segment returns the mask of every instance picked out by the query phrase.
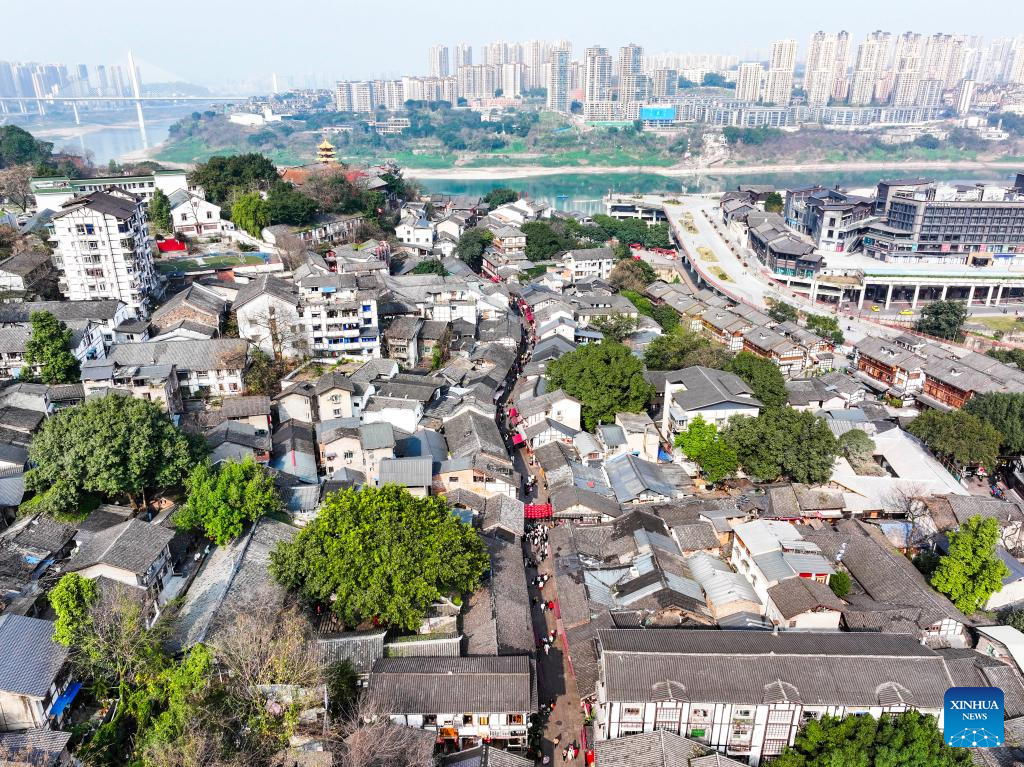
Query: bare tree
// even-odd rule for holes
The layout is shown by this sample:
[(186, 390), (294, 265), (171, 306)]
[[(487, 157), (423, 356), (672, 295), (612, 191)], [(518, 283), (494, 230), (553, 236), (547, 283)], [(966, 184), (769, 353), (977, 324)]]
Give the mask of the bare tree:
[(264, 311), (258, 312), (246, 318), (248, 324), (259, 329), (258, 337), (255, 342), (265, 339), (270, 341), (272, 354), (276, 362), (282, 362), (288, 352), (292, 351), (305, 355), (308, 351), (308, 345), (306, 335), (297, 315), (293, 313), (279, 313), (275, 307), (271, 306)]
[(346, 719), (338, 723), (335, 732), (334, 750), (341, 755), (341, 763), (346, 767), (433, 767), (434, 736), (426, 731), (394, 723), (388, 716), (372, 709), (364, 699)]
[(27, 209), (32, 199), (29, 182), (33, 175), (32, 167), (26, 164), (13, 166), (0, 170), (0, 200), (5, 198), (23, 210)]
[(912, 483), (894, 487), (884, 499), (885, 508), (897, 516), (901, 516), (909, 523), (905, 547), (909, 550), (922, 546), (938, 531), (926, 503), (933, 494), (923, 485)]

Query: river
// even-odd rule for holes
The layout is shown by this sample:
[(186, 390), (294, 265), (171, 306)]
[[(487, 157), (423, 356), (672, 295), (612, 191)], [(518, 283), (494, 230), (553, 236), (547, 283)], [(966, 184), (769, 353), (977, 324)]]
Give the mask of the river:
[[(36, 115), (6, 115), (9, 121), (21, 126), (40, 139), (52, 142), (56, 150), (87, 156), (98, 166), (106, 165), (111, 159), (119, 161), (130, 157), (145, 148), (138, 126), (135, 107), (105, 111), (81, 112), (82, 124), (76, 125), (68, 114), (57, 114), (40, 117)], [(206, 101), (160, 106), (143, 106), (147, 144), (153, 149), (167, 139), (170, 127), (181, 118), (195, 111), (202, 111), (211, 107)]]
[[(622, 193), (705, 193), (725, 191), (741, 184), (769, 185), (780, 189), (819, 184), (853, 189), (874, 187), (881, 178), (897, 175), (919, 175), (938, 180), (972, 184), (977, 182), (998, 183), (1012, 180), (1012, 174), (1003, 175), (990, 171), (973, 176), (963, 170), (944, 172), (928, 170), (916, 174), (899, 171), (786, 173), (719, 176), (710, 175), (687, 178), (676, 178), (655, 174), (623, 173), (593, 174), (575, 174), (570, 171), (560, 175), (537, 176), (512, 179), (472, 180), (423, 179), (417, 181), (428, 192), (480, 196), (495, 188), (509, 187), (524, 193), (531, 199), (541, 200), (560, 210), (575, 211), (591, 215), (604, 212), (602, 197), (611, 190)], [(405, 175), (416, 180), (416, 169), (409, 169)]]

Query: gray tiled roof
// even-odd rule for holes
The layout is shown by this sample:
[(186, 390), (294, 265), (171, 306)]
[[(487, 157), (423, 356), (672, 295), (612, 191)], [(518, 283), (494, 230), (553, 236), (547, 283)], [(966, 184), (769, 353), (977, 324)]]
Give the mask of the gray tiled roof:
[(791, 577), (776, 584), (768, 589), (768, 596), (785, 619), (823, 607), (835, 611), (841, 611), (843, 603), (832, 591), (830, 587), (817, 581), (800, 577)]
[(739, 402), (758, 407), (762, 404), (752, 396), (752, 391), (749, 386), (734, 374), (698, 366), (694, 366), (672, 374), (670, 380), (674, 383), (682, 383), (685, 387), (685, 391), (676, 391), (672, 398), (686, 410), (690, 411), (726, 402)]
[(480, 746), (440, 757), (440, 767), (534, 767), (535, 761), (524, 756), (513, 753), (486, 743)]
[(107, 357), (112, 363), (125, 366), (135, 365), (174, 364), (180, 372), (212, 370), (237, 370), (245, 367), (249, 343), (241, 339), (225, 338), (196, 340), (162, 341), (115, 344)]
[(0, 691), (22, 696), (41, 698), (45, 697), (68, 656), (68, 649), (53, 641), (54, 623), (46, 620), (7, 613), (0, 616), (0, 646), (6, 650), (0, 654)]
[(432, 459), (428, 458), (393, 458), (380, 461), (378, 481), (380, 485), (389, 484), (395, 484), (413, 488), (420, 487), (430, 487), (432, 480)]
[(374, 422), (376, 423), (363, 424), (358, 427), (359, 438), (362, 449), (367, 450), (386, 448), (395, 446), (396, 441), (393, 425), (388, 422)]
[(299, 302), (298, 291), (294, 284), (269, 274), (262, 274), (241, 286), (230, 309), (236, 311), (254, 299), (264, 294), (269, 294), (293, 306), (297, 306)]
[(537, 710), (535, 671), (527, 656), (498, 656), (494, 657), (423, 657), (383, 658), (374, 664), (366, 694), (373, 710), (399, 714), (462, 712), (528, 712)]
[(643, 493), (648, 492), (671, 498), (676, 495), (675, 489), (667, 480), (658, 465), (641, 459), (631, 454), (625, 454), (614, 458), (605, 462), (605, 469), (610, 483), (619, 502), (624, 503), (634, 500)]
[(0, 753), (18, 756), (16, 761), (7, 761), (8, 765), (30, 765), (34, 767), (59, 767), (60, 758), (72, 736), (72, 732), (52, 730), (44, 727), (17, 732), (0, 732)]
[(676, 525), (671, 528), (682, 551), (685, 552), (719, 548), (720, 544), (713, 527), (709, 522), (697, 521), (690, 523)]
[(776, 635), (764, 632), (659, 629), (655, 630), (600, 630), (603, 675), (609, 700), (641, 702), (670, 698), (700, 701), (755, 704), (767, 700), (791, 699), (810, 705), (876, 706), (886, 685), (899, 685), (907, 691), (904, 697), (920, 707), (941, 708), (946, 689), (954, 684), (942, 657), (910, 636), (864, 633), (785, 633)]
[(67, 570), (74, 572), (98, 564), (105, 564), (139, 575), (144, 575), (173, 537), (174, 532), (162, 526), (132, 519), (99, 532), (83, 544), (68, 564)]
[(707, 746), (665, 730), (656, 731), (622, 737), (611, 740), (599, 740), (595, 742), (596, 761), (603, 767), (687, 767), (693, 758), (707, 754), (710, 750)]
[(271, 412), (271, 403), (269, 397), (260, 395), (238, 396), (225, 398), (220, 410), (221, 415), (228, 419), (237, 418), (242, 418), (259, 415), (269, 416)]
[(75, 197), (62, 205), (62, 211), (55, 214), (53, 218), (58, 218), (69, 214), (84, 207), (115, 218), (119, 220), (125, 220), (131, 217), (136, 211), (140, 198), (130, 193), (124, 193), (135, 199), (128, 199), (120, 194), (114, 194), (103, 191), (96, 191), (83, 196)]

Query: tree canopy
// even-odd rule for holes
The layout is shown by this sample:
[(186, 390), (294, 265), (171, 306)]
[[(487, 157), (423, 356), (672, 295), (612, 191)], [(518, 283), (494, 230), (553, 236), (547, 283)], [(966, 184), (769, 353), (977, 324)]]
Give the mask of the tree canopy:
[(99, 592), (96, 582), (72, 571), (63, 575), (47, 596), (56, 615), (55, 628), (53, 637), (54, 641), (67, 647), (73, 646), (88, 628), (90, 608), (99, 600)]
[(631, 315), (618, 313), (600, 316), (592, 320), (593, 327), (600, 332), (606, 340), (621, 343), (636, 330), (638, 323), (637, 319)]
[(855, 428), (845, 432), (839, 437), (837, 441), (840, 452), (849, 459), (850, 458), (862, 460), (871, 456), (875, 449), (875, 444), (871, 437), (863, 430)]
[(256, 238), (260, 238), (262, 229), (270, 224), (270, 216), (268, 203), (256, 192), (241, 194), (233, 203), (231, 209), (231, 218), (236, 226)]
[(800, 412), (788, 407), (767, 408), (757, 417), (733, 417), (722, 434), (722, 438), (735, 452), (740, 464), (748, 474), (765, 481), (786, 477), (796, 482), (815, 484), (826, 482), (831, 475), (838, 448), (836, 439), (823, 419), (809, 412)]
[(643, 291), (646, 287), (657, 280), (657, 276), (653, 268), (647, 263), (638, 259), (626, 258), (619, 261), (613, 268), (609, 276), (609, 281), (617, 288), (621, 290)]
[(916, 327), (919, 332), (949, 340), (958, 340), (961, 336), (961, 328), (966, 320), (967, 314), (966, 304), (962, 301), (947, 300), (931, 303), (924, 307)]
[(774, 763), (780, 767), (920, 767), (968, 767), (973, 763), (969, 749), (948, 747), (943, 741), (942, 731), (938, 728), (934, 717), (914, 711), (906, 711), (876, 719), (870, 715), (851, 715), (844, 718), (825, 716), (818, 720), (811, 719), (797, 735), (793, 746), (787, 749)]
[(449, 273), (440, 259), (435, 258), (431, 258), (418, 262), (411, 272), (413, 274), (435, 274), (448, 277)]
[(716, 425), (705, 421), (702, 416), (698, 416), (690, 422), (687, 429), (676, 436), (675, 445), (681, 449), (685, 455), (698, 464), (709, 482), (714, 484), (733, 474), (739, 466), (735, 451), (719, 437)]
[(849, 592), (852, 584), (850, 576), (847, 572), (840, 570), (831, 575), (829, 579), (829, 585), (834, 594), (840, 598), (845, 597)]
[(189, 437), (177, 429), (157, 404), (132, 397), (109, 394), (60, 411), (45, 421), (29, 448), (29, 459), (33, 466), (25, 475), (26, 487), (38, 495), (27, 503), (34, 508), (58, 515), (78, 514), (80, 497), (85, 492), (98, 494), (111, 501), (126, 495), (134, 505), (140, 505), (148, 489), (168, 488), (182, 483), (190, 470), (206, 451), (205, 441)]
[(80, 367), (77, 359), (71, 351), (72, 332), (51, 313), (44, 311), (33, 311), (30, 316), (31, 334), (25, 345), (25, 364), (30, 368), (40, 367), (39, 379), (46, 384), (60, 384), (78, 381)]
[(715, 344), (706, 337), (696, 332), (678, 328), (656, 338), (649, 343), (644, 352), (644, 362), (649, 370), (677, 370), (696, 365), (718, 369), (722, 369), (732, 357), (722, 345)]
[(765, 211), (771, 213), (782, 213), (784, 206), (784, 200), (782, 196), (779, 192), (773, 191), (768, 194), (764, 202)]
[(1024, 394), (995, 392), (975, 395), (966, 404), (963, 409), (969, 413), (983, 419), (993, 425), (1002, 435), (1001, 451), (1003, 455), (1018, 455), (1024, 453)]
[(844, 344), (845, 338), (837, 318), (833, 316), (809, 314), (806, 317), (806, 327), (813, 332), (837, 345)]
[(429, 605), (441, 596), (454, 595), (475, 590), (488, 566), (487, 551), (474, 529), (453, 515), (443, 497), (414, 497), (404, 488), (388, 485), (378, 488), (348, 489), (328, 494), (316, 518), (296, 534), (292, 541), (279, 543), (271, 558), (271, 571), (280, 583), (300, 594), (305, 600), (329, 607), (346, 625), (354, 626), (367, 619), (409, 630), (417, 629)]
[(453, 253), (476, 272), (480, 271), (482, 264), (482, 256), (485, 250), (493, 242), (493, 235), (489, 230), (482, 228), (471, 228), (463, 232)]
[(164, 233), (168, 233), (173, 230), (172, 221), (172, 214), (169, 199), (165, 193), (158, 187), (154, 189), (153, 196), (148, 204), (148, 209), (149, 219), (157, 230)]
[(951, 458), (964, 467), (981, 465), (991, 471), (995, 467), (1003, 437), (991, 423), (965, 410), (954, 410), (947, 413), (929, 409), (910, 422), (907, 430), (923, 441), (936, 455)]
[(284, 182), (275, 182), (271, 188), (266, 200), (267, 213), (271, 224), (284, 224), (296, 226), (303, 226), (310, 223), (316, 215), (318, 210), (317, 203), (309, 197), (295, 190), (291, 184)]
[(774, 320), (780, 323), (789, 321), (796, 322), (798, 318), (798, 313), (795, 307), (788, 303), (783, 301), (774, 301), (769, 308), (767, 314)]
[(778, 366), (771, 360), (746, 351), (741, 351), (726, 364), (725, 370), (733, 373), (743, 380), (749, 386), (758, 400), (767, 407), (776, 407), (784, 405), (787, 401), (787, 392), (784, 378)]
[(181, 530), (200, 529), (210, 539), (219, 545), (223, 545), (238, 537), (243, 531), (245, 523), (254, 522), (263, 516), (280, 509), (281, 502), (272, 479), (251, 457), (241, 462), (227, 461), (216, 467), (206, 463), (195, 466), (186, 483), (187, 501), (174, 518), (175, 526)]
[(559, 233), (548, 221), (529, 221), (520, 226), (521, 231), (526, 235), (526, 247), (525, 254), (530, 261), (542, 261), (551, 259), (559, 252), (573, 248), (576, 244), (575, 240)]
[(516, 190), (505, 187), (494, 189), (484, 195), (483, 201), (492, 209), (508, 203), (517, 201), (520, 196)]
[(616, 238), (622, 243), (627, 245), (637, 243), (647, 247), (657, 247), (668, 248), (672, 246), (667, 224), (658, 224), (650, 225), (639, 219), (618, 219), (602, 214), (594, 215), (594, 223), (604, 232), (604, 239)]
[(992, 594), (1002, 589), (1002, 579), (1010, 575), (1010, 570), (995, 551), (1000, 535), (999, 520), (992, 517), (984, 518), (979, 515), (972, 517), (962, 524), (959, 530), (948, 532), (948, 553), (939, 560), (938, 566), (931, 578), (931, 583), (936, 590), (948, 596), (955, 606), (963, 612), (969, 614), (982, 607)]
[(198, 164), (188, 175), (189, 183), (202, 187), (208, 200), (219, 205), (226, 203), (233, 194), (239, 192), (244, 193), (268, 189), (280, 179), (275, 165), (265, 155), (258, 153), (247, 153), (235, 155), (211, 157), (207, 162)]
[(546, 371), (549, 392), (560, 388), (581, 401), (584, 426), (590, 432), (599, 424), (613, 422), (616, 412), (643, 412), (656, 393), (643, 377), (643, 364), (624, 344), (606, 341), (597, 344), (587, 344), (550, 362)]
[(30, 164), (34, 165), (50, 161), (53, 147), (52, 143), (38, 140), (30, 133), (17, 125), (8, 124), (0, 126), (0, 169), (23, 164)]

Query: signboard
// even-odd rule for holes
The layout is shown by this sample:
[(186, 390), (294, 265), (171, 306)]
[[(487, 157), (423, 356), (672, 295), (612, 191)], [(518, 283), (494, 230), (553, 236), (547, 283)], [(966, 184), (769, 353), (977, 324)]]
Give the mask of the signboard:
[(646, 121), (674, 121), (676, 118), (675, 106), (646, 106), (640, 108), (640, 119)]
[(944, 741), (951, 746), (972, 748), (977, 747), (997, 747), (1003, 745), (1004, 735), (1004, 694), (1001, 689), (994, 687), (954, 687), (947, 690), (944, 697), (944, 715), (943, 719)]

